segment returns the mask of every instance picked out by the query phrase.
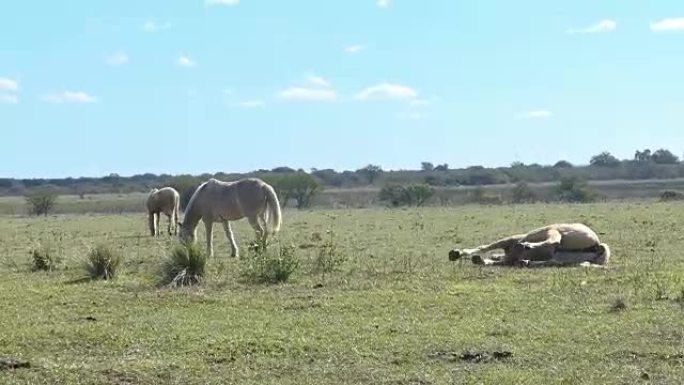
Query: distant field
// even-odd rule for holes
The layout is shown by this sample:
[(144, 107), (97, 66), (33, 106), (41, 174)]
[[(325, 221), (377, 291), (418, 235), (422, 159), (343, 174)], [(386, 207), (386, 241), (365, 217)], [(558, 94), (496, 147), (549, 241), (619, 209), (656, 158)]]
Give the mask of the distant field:
[[(156, 287), (157, 272), (174, 239), (147, 237), (144, 215), (60, 215), (46, 218), (0, 217), (0, 326), (0, 359), (13, 358), (30, 362), (30, 368), (0, 371), (0, 383), (25, 384), (482, 384), (684, 384), (684, 231), (684, 205), (673, 203), (615, 202), (585, 205), (460, 206), (451, 208), (285, 211), (280, 242), (296, 245), (300, 264), (290, 282), (275, 286), (247, 284), (238, 275), (248, 259), (230, 259), (222, 231), (215, 231), (217, 257), (209, 261), (209, 276), (200, 288), (176, 290)], [(584, 221), (598, 230), (615, 254), (609, 269), (521, 269), (487, 268), (446, 260), (449, 248), (477, 245), (497, 237), (558, 221)], [(121, 276), (110, 282), (69, 283), (83, 275), (81, 264), (89, 247), (102, 243), (123, 252), (125, 259)], [(325, 275), (314, 272), (315, 259), (330, 229), (343, 261), (338, 270)], [(63, 261), (58, 270), (50, 273), (29, 272), (29, 250), (41, 246), (50, 246)], [(242, 252), (254, 235), (243, 220), (234, 226)], [(86, 203), (67, 201), (75, 206)]]
[[(91, 213), (103, 213), (107, 214), (118, 213), (144, 212), (145, 193), (129, 193), (127, 194), (107, 194), (87, 195), (82, 199), (75, 195), (68, 195), (60, 196), (55, 210), (56, 214), (72, 213), (76, 214)], [(673, 190), (684, 191), (684, 179), (665, 179), (663, 180), (642, 180), (630, 181), (620, 180), (591, 182), (590, 186), (601, 194), (602, 199), (615, 200), (657, 198), (665, 190)], [(379, 205), (377, 201), (378, 188), (368, 188), (342, 189), (326, 189), (314, 199), (313, 206), (317, 208), (366, 208)], [(436, 195), (429, 204), (437, 206), (463, 205), (469, 203), (469, 195), (475, 187), (460, 187), (458, 188), (436, 188)], [(25, 215), (27, 211), (23, 197), (11, 196), (0, 197), (0, 215)], [(505, 200), (510, 198), (513, 185), (493, 185), (484, 187), (487, 194), (498, 196)], [(543, 183), (530, 186), (540, 198), (545, 199), (553, 196), (554, 183)]]

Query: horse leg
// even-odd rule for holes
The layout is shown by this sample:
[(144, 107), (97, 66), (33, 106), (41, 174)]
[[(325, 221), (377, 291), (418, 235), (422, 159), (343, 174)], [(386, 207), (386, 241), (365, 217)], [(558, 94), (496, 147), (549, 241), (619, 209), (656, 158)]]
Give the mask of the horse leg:
[(249, 218), (248, 216), (248, 221), (255, 231), (257, 236), (257, 242), (265, 242), (266, 240), (266, 234), (265, 229), (260, 222), (258, 218), (258, 216), (250, 216)]
[(520, 242), (524, 247), (528, 249), (533, 249), (543, 247), (555, 247), (559, 246), (561, 242), (562, 236), (560, 232), (554, 229), (548, 229), (543, 233), (539, 235), (545, 235), (546, 238), (542, 241), (538, 242)]
[(462, 249), (464, 250), (452, 249), (449, 253), (449, 260), (456, 260), (464, 256), (472, 256), (478, 254), (485, 253), (493, 250), (502, 249), (506, 250), (510, 249), (517, 243), (526, 235), (523, 234), (519, 234), (500, 239), (490, 244), (482, 245), (472, 249)]
[(172, 222), (171, 215), (165, 214), (167, 216), (168, 222), (167, 231), (169, 235), (172, 235), (171, 222)]
[(235, 257), (234, 258), (239, 256), (239, 252), (238, 247), (234, 238), (234, 235), (231, 227), (229, 221), (225, 220), (223, 222), (224, 231), (226, 236), (230, 244), (231, 248), (231, 257)]
[(160, 224), (161, 212), (155, 214), (155, 234), (156, 236), (160, 235)]
[(156, 233), (155, 226), (155, 218), (154, 213), (148, 213), (148, 225), (150, 232), (151, 236), (155, 237), (155, 231)]
[(213, 257), (213, 232), (212, 234), (213, 226), (213, 221), (211, 220), (204, 220), (205, 229), (206, 235), (206, 241), (207, 253), (208, 257)]

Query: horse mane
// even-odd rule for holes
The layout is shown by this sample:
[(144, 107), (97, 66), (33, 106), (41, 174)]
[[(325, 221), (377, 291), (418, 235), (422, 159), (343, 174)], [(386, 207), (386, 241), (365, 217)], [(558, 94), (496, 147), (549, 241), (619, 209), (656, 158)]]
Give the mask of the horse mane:
[(190, 212), (193, 208), (198, 195), (199, 195), (200, 191), (204, 189), (205, 187), (209, 182), (210, 181), (206, 181), (201, 184), (195, 191), (191, 197), (187, 205), (186, 206), (185, 211), (186, 213)]

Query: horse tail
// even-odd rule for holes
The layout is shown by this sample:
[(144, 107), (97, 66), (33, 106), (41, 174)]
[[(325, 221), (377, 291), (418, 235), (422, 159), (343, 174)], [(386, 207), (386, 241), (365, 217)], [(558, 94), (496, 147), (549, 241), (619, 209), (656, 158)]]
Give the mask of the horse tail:
[(267, 221), (272, 233), (275, 233), (279, 231), (282, 221), (282, 216), (279, 201), (276, 193), (272, 186), (265, 183), (262, 186), (266, 196), (266, 201), (268, 213)]
[(607, 265), (609, 261), (611, 254), (611, 253), (610, 249), (608, 245), (604, 243), (600, 243), (598, 246), (598, 255), (596, 259), (595, 258), (595, 263), (599, 265)]

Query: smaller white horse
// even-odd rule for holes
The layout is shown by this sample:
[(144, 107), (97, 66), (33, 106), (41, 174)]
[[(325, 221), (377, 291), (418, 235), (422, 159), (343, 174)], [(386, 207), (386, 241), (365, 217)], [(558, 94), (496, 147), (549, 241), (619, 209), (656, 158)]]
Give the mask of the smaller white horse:
[[(482, 265), (538, 267), (553, 266), (581, 265), (588, 266), (603, 266), (607, 264), (610, 258), (610, 249), (607, 244), (601, 243), (596, 233), (586, 225), (579, 223), (554, 224), (539, 228), (525, 234), (513, 235), (499, 240), (493, 243), (463, 250), (454, 249), (449, 252), (449, 259), (453, 261), (465, 256), (470, 257), (473, 263)], [(501, 248), (505, 254), (485, 259), (481, 254), (487, 253)]]
[(229, 221), (234, 221), (246, 217), (257, 234), (257, 238), (265, 241), (270, 227), (270, 233), (277, 233), (281, 225), (281, 210), (277, 195), (272, 187), (260, 179), (254, 178), (246, 178), (231, 182), (224, 182), (212, 178), (200, 185), (192, 196), (186, 208), (183, 221), (180, 225), (180, 238), (184, 241), (196, 242), (196, 229), (201, 219), (204, 223), (206, 232), (207, 254), (213, 257), (213, 238), (212, 233), (213, 223), (218, 222), (223, 224), (225, 234), (231, 245), (231, 257), (238, 257), (238, 248)]
[(156, 236), (160, 234), (159, 224), (162, 213), (166, 215), (169, 221), (168, 228), (168, 233), (176, 235), (178, 231), (177, 226), (180, 208), (180, 196), (178, 192), (171, 187), (165, 187), (160, 189), (153, 188), (148, 195), (146, 200), (146, 204), (148, 215), (148, 223), (150, 232), (152, 236)]

